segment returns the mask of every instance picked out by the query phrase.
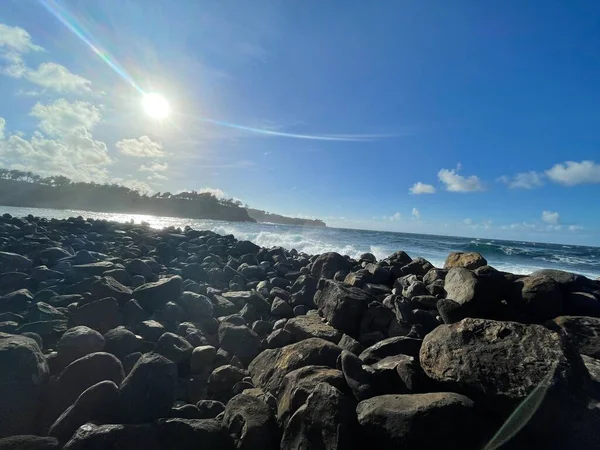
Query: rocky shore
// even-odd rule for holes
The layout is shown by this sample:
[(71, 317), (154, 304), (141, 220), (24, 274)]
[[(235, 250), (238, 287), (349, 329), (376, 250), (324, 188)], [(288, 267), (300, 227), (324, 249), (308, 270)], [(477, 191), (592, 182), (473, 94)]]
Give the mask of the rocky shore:
[(400, 251), (379, 262), (369, 253), (355, 261), (335, 253), (308, 255), (281, 248), (262, 249), (253, 243), (190, 228), (154, 230), (144, 226), (78, 218), (66, 220), (12, 217), (6, 214), (0, 218), (0, 449), (142, 449), (147, 450), (196, 449), (461, 449), (600, 449), (600, 281), (551, 269), (524, 276), (496, 271), (478, 253), (452, 253), (442, 269)]

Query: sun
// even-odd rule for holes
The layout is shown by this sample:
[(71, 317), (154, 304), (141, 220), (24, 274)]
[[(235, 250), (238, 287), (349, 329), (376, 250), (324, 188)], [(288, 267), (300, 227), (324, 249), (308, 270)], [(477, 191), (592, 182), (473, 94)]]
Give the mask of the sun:
[(148, 93), (143, 96), (142, 102), (143, 108), (146, 114), (150, 117), (159, 120), (166, 119), (170, 115), (171, 109), (169, 104), (165, 97), (157, 93)]

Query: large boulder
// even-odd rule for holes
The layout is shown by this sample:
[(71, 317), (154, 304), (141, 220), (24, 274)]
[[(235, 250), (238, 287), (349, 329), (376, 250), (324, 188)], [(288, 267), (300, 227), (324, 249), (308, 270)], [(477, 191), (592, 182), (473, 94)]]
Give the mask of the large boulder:
[(19, 313), (25, 310), (29, 304), (33, 301), (33, 296), (29, 290), (25, 289), (20, 289), (15, 291), (8, 293), (0, 297), (0, 313), (11, 312), (15, 313)]
[(13, 435), (37, 434), (38, 426), (38, 417), (44, 397), (47, 385), (49, 373), (46, 361), (36, 342), (30, 338), (1, 333), (0, 335), (0, 438)]
[(561, 316), (554, 319), (550, 324), (552, 328), (558, 328), (565, 332), (568, 338), (582, 355), (586, 355), (595, 358), (600, 358), (600, 318), (573, 316)]
[(161, 279), (158, 281), (144, 284), (136, 288), (133, 292), (133, 298), (138, 301), (143, 308), (151, 312), (161, 308), (169, 301), (174, 301), (178, 299), (181, 293), (182, 279), (180, 276), (172, 276), (170, 277)]
[(340, 340), (342, 336), (341, 332), (329, 325), (323, 322), (321, 318), (316, 314), (310, 314), (308, 315), (300, 316), (287, 321), (284, 327), (293, 337), (295, 341), (300, 341), (312, 337), (320, 338), (337, 344)]
[(235, 396), (227, 403), (222, 421), (223, 425), (229, 429), (230, 433), (233, 437), (237, 448), (241, 450), (258, 450), (256, 449), (274, 450), (279, 447), (279, 431), (269, 408), (264, 402), (255, 396), (242, 393)]
[(65, 368), (57, 379), (50, 385), (50, 395), (44, 412), (43, 425), (48, 428), (86, 389), (102, 381), (111, 381), (119, 385), (124, 377), (124, 370), (121, 362), (112, 354), (101, 352), (86, 355), (74, 361)]
[(11, 270), (25, 270), (30, 269), (33, 265), (33, 261), (26, 257), (19, 254), (10, 252), (0, 251), (0, 272), (3, 272)]
[(532, 422), (533, 429), (554, 428), (559, 429), (563, 423), (573, 423), (574, 417), (586, 400), (586, 394), (590, 381), (580, 356), (559, 334), (541, 326), (481, 319), (467, 318), (458, 323), (439, 326), (425, 337), (420, 353), (421, 365), (428, 376), (450, 390), (465, 394), (476, 401), (480, 401), (489, 409), (506, 416), (539, 385), (545, 386), (547, 392)]
[(347, 390), (343, 372), (326, 366), (305, 366), (290, 372), (284, 377), (281, 391), (277, 399), (277, 418), (282, 427), (286, 426), (289, 419), (306, 401), (306, 400), (320, 382), (327, 383), (341, 390)]
[(492, 317), (498, 309), (502, 295), (494, 278), (486, 277), (480, 277), (472, 271), (461, 267), (454, 267), (449, 270), (445, 278), (444, 289), (446, 292), (446, 298), (452, 300), (461, 305), (467, 314), (471, 317)]
[(233, 365), (226, 364), (216, 368), (210, 375), (207, 381), (207, 388), (210, 398), (220, 401), (227, 402), (233, 395), (233, 389), (235, 385), (243, 380), (247, 376), (247, 372)]
[(305, 449), (338, 449), (355, 448), (356, 426), (356, 419), (354, 411), (355, 405), (354, 401), (334, 387), (327, 383), (319, 383), (308, 397), (305, 403), (293, 414), (284, 430), (280, 448), (284, 450)]
[(377, 299), (359, 288), (348, 286), (342, 283), (325, 279), (321, 279), (318, 286), (319, 288), (315, 296), (315, 303), (322, 314), (332, 326), (341, 331), (352, 336), (357, 336), (359, 332), (361, 320), (363, 315), (367, 309), (370, 302)]
[(473, 449), (479, 440), (478, 416), (473, 403), (469, 398), (455, 393), (439, 392), (437, 393), (377, 396), (360, 402), (356, 410), (363, 445), (384, 450), (441, 448), (451, 450)]
[(114, 382), (106, 380), (98, 383), (85, 390), (75, 401), (71, 406), (64, 411), (51, 427), (49, 431), (49, 435), (55, 437), (62, 442), (68, 441), (78, 428), (82, 425), (90, 421), (97, 421), (101, 423), (109, 423), (116, 419), (116, 412), (118, 393), (118, 387)]
[(177, 364), (185, 363), (186, 365), (189, 363), (194, 347), (184, 338), (174, 333), (166, 332), (159, 339), (154, 348), (154, 352), (167, 358)]
[(158, 354), (149, 353), (143, 355), (137, 362), (129, 374), (122, 382), (119, 392), (119, 408), (121, 419), (124, 423), (139, 423), (148, 422), (163, 417), (168, 417), (175, 398), (175, 390), (177, 378), (177, 369), (175, 364), (168, 359)]
[(58, 352), (58, 358), (61, 366), (64, 367), (76, 360), (88, 354), (104, 351), (105, 343), (104, 337), (98, 332), (86, 326), (77, 326), (67, 330), (62, 336), (58, 342), (56, 348)]
[(277, 397), (283, 386), (284, 377), (293, 370), (310, 365), (320, 365), (335, 368), (337, 360), (342, 350), (333, 343), (317, 338), (311, 338), (281, 348), (264, 350), (249, 364), (249, 371), (254, 384)]
[(487, 261), (480, 253), (474, 252), (451, 252), (446, 259), (444, 265), (444, 269), (450, 269), (456, 267), (460, 267), (471, 270), (474, 270), (480, 267), (487, 265)]
[(105, 342), (105, 351), (114, 355), (123, 360), (128, 355), (137, 351), (143, 343), (142, 338), (124, 327), (118, 327), (108, 331), (103, 337)]
[(545, 275), (537, 274), (539, 275), (532, 275), (519, 279), (517, 282), (521, 289), (522, 308), (533, 320), (540, 321), (548, 320), (556, 317), (562, 314), (563, 308), (563, 295), (560, 289), (560, 285), (551, 278)]
[(324, 253), (318, 256), (311, 266), (311, 276), (318, 278), (322, 278), (333, 279), (334, 275), (339, 271), (344, 271), (349, 272), (352, 268), (352, 264), (346, 257), (334, 252), (327, 252), (329, 253)]

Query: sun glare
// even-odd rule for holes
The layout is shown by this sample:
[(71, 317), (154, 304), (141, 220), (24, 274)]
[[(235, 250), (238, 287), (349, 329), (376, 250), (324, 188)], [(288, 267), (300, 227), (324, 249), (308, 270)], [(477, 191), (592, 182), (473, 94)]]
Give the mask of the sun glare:
[(157, 93), (148, 93), (143, 96), (142, 102), (145, 113), (152, 118), (160, 120), (168, 117), (171, 111), (170, 106), (166, 99), (161, 95)]

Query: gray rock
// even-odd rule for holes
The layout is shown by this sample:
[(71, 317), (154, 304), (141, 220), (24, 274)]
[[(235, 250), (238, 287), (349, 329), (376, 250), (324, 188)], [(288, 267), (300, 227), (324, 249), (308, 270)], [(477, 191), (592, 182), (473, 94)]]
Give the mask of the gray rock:
[(160, 337), (155, 346), (154, 351), (156, 353), (163, 356), (177, 364), (183, 364), (188, 365), (194, 348), (189, 342), (182, 337), (170, 332), (166, 332)]
[(479, 267), (487, 265), (487, 260), (480, 254), (476, 252), (451, 252), (446, 259), (444, 265), (444, 269), (450, 269), (455, 267), (459, 267), (471, 270), (475, 270)]
[(211, 419), (216, 417), (220, 414), (224, 412), (226, 406), (222, 403), (214, 400), (199, 400), (196, 405), (200, 413), (200, 418), (205, 419)]
[[(356, 410), (363, 442), (379, 449), (400, 449), (429, 448), (460, 449), (471, 448), (478, 443), (480, 431), (475, 424), (479, 423), (473, 402), (463, 395), (445, 392), (403, 395), (387, 395), (370, 398), (359, 403)], [(435, 431), (431, 428), (435, 423)]]
[(76, 308), (71, 317), (72, 323), (77, 326), (86, 326), (95, 330), (103, 334), (116, 327), (120, 324), (119, 307), (116, 299), (112, 298), (103, 298), (105, 299), (97, 300)]
[(219, 327), (218, 335), (220, 347), (233, 354), (239, 358), (245, 365), (249, 364), (260, 352), (262, 348), (260, 337), (256, 333), (246, 326), (238, 326), (223, 322)]
[(280, 328), (281, 329), (276, 329), (271, 333), (269, 335), (266, 340), (266, 347), (270, 349), (279, 348), (286, 346), (294, 342), (294, 338), (292, 334), (288, 331)]
[(358, 335), (362, 316), (367, 309), (370, 302), (375, 300), (375, 298), (358, 288), (348, 286), (341, 283), (325, 279), (320, 279), (318, 287), (320, 288), (315, 296), (315, 302), (322, 314), (333, 327), (343, 332), (352, 336)]
[(232, 365), (223, 365), (213, 370), (208, 379), (208, 392), (211, 398), (215, 400), (226, 402), (234, 395), (232, 391), (234, 386), (241, 381), (247, 376), (247, 372), (239, 368)]
[(288, 320), (284, 328), (286, 330), (293, 336), (294, 341), (299, 341), (313, 337), (316, 338), (320, 338), (337, 344), (340, 340), (342, 335), (339, 331), (326, 323), (324, 323), (318, 315), (304, 315)]
[(563, 296), (558, 283), (551, 278), (544, 275), (533, 275), (519, 279), (517, 283), (521, 286), (521, 297), (523, 302), (522, 309), (535, 320), (542, 321), (554, 318), (562, 314), (563, 306), (562, 304)]
[(282, 387), (285, 375), (294, 370), (309, 365), (320, 365), (335, 368), (337, 359), (341, 353), (341, 349), (333, 343), (317, 338), (310, 338), (282, 348), (264, 350), (249, 364), (249, 370), (253, 383), (265, 391), (277, 396)]
[(215, 347), (208, 345), (200, 346), (193, 349), (190, 361), (190, 368), (192, 373), (198, 373), (202, 372), (211, 367), (215, 360), (216, 356), (216, 351)]
[(371, 384), (371, 380), (367, 371), (363, 367), (363, 362), (360, 358), (346, 350), (344, 350), (341, 355), (341, 366), (346, 382), (357, 400), (359, 401), (375, 396), (375, 390)]
[(60, 450), (60, 445), (57, 439), (52, 437), (46, 437), (31, 435), (16, 435), (4, 438), (0, 438), (0, 448), (3, 450)]
[(0, 313), (11, 312), (15, 313), (19, 313), (27, 308), (28, 304), (33, 301), (33, 296), (29, 290), (25, 289), (20, 289), (15, 291), (11, 292), (0, 297)]
[(271, 305), (271, 315), (275, 317), (289, 318), (294, 316), (294, 312), (292, 307), (284, 300), (282, 298), (276, 297)]
[(557, 328), (563, 331), (581, 354), (594, 358), (600, 358), (600, 318), (573, 316), (561, 316), (556, 318), (549, 324), (553, 328)]
[(49, 373), (48, 366), (40, 349), (34, 340), (24, 337), (0, 333), (0, 394), (0, 438), (15, 435), (35, 434), (38, 430), (38, 417), (47, 387)]
[(307, 275), (301, 275), (290, 288), (290, 297), (289, 304), (294, 307), (301, 305), (314, 308), (315, 306), (314, 301), (314, 297), (317, 291), (318, 278)]
[(347, 350), (355, 355), (359, 355), (365, 348), (357, 341), (353, 338), (345, 334), (344, 334), (337, 345), (342, 349)]
[(179, 302), (183, 308), (187, 313), (192, 321), (213, 316), (214, 308), (212, 303), (209, 298), (203, 295), (188, 291), (184, 291), (181, 295)]
[(122, 284), (112, 277), (108, 276), (104, 276), (90, 285), (90, 291), (95, 299), (100, 299), (108, 297), (115, 298), (120, 304), (124, 304), (132, 298), (132, 290), (128, 287)]
[(25, 270), (29, 269), (33, 266), (33, 262), (28, 258), (19, 254), (15, 253), (0, 251), (0, 268), (2, 272), (10, 270)]
[(318, 256), (312, 264), (311, 269), (311, 275), (317, 279), (322, 278), (332, 279), (337, 271), (345, 271), (349, 272), (352, 268), (352, 264), (346, 257), (334, 252), (330, 252), (328, 253), (324, 253)]

